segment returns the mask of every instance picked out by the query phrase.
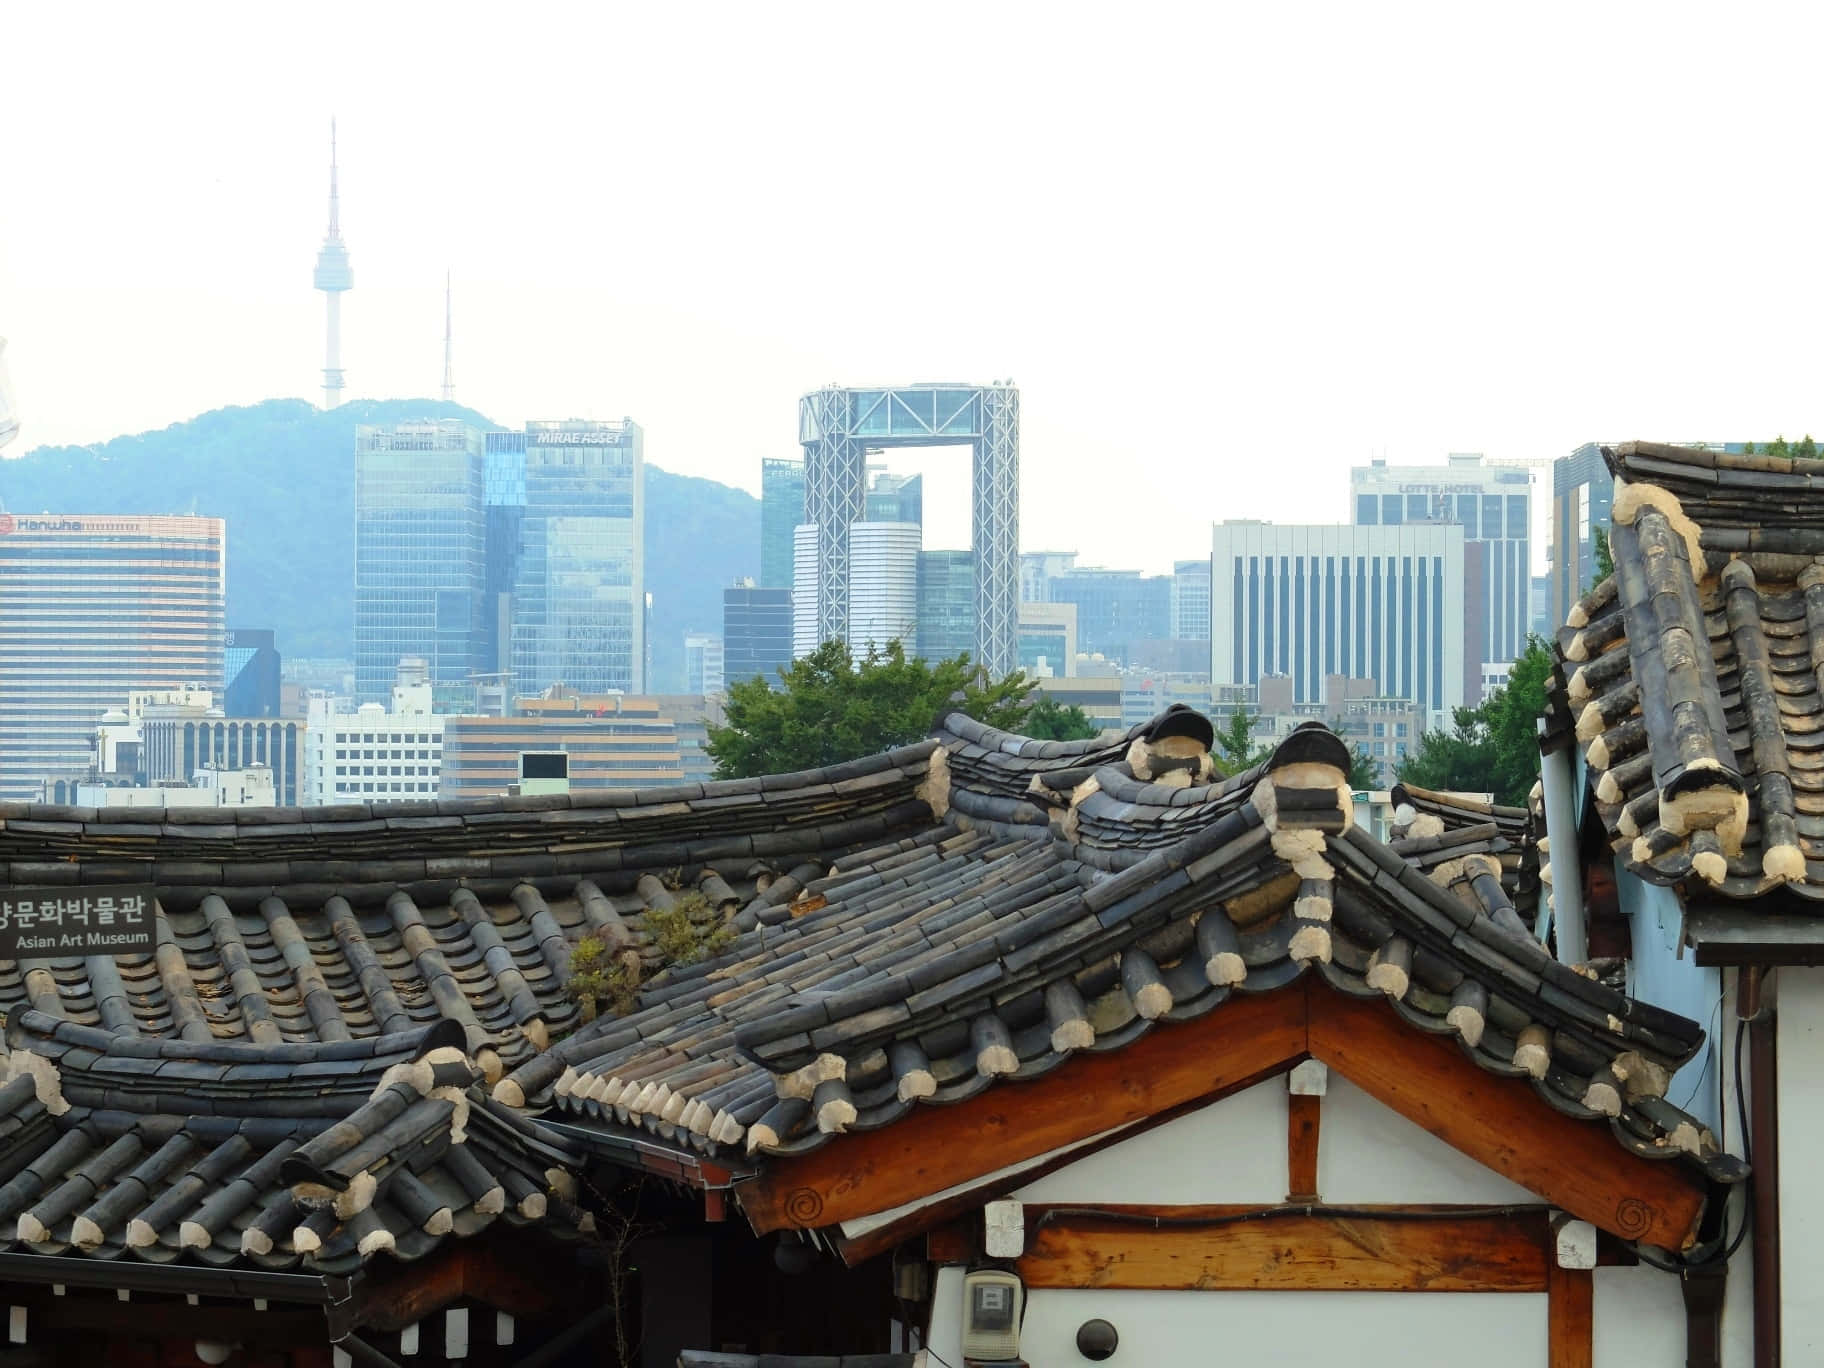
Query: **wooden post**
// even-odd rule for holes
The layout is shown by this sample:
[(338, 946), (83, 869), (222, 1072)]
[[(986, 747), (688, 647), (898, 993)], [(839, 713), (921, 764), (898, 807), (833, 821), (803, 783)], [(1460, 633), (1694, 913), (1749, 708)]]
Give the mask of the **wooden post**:
[(1554, 1257), (1548, 1261), (1548, 1368), (1593, 1368), (1593, 1270), (1562, 1268)]

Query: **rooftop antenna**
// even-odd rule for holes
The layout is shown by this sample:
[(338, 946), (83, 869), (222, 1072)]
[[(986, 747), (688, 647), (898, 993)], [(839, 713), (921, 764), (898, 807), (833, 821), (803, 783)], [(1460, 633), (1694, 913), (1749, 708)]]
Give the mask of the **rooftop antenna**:
[(444, 359), (441, 397), (444, 402), (454, 402), (453, 364), (452, 358), (451, 295), (451, 280), (450, 273), (446, 268), (446, 322), (444, 340)]

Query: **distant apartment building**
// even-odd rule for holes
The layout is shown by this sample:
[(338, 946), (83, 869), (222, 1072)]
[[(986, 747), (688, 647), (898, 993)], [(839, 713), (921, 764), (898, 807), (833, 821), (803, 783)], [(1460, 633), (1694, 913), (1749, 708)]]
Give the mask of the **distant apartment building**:
[(1340, 675), (1375, 680), (1378, 695), (1409, 699), (1440, 718), (1478, 694), (1482, 658), (1465, 643), (1464, 528), (1438, 521), (1397, 525), (1312, 526), (1226, 521), (1213, 529), (1212, 678), (1216, 684), (1256, 685), (1271, 675), (1289, 676), (1296, 703), (1322, 702), (1325, 676)]
[(458, 699), (484, 664), (479, 647), (486, 548), (483, 433), (461, 420), (450, 419), (356, 429), (355, 472), (355, 666), (357, 699), (368, 703), (387, 699), (399, 660), (408, 655), (428, 660), (434, 690), (444, 699)]
[(276, 646), (272, 629), (230, 628), (225, 634), (222, 703), (224, 714), (240, 718), (276, 717), (281, 715), (282, 691), (282, 661)]
[(568, 784), (571, 793), (657, 786), (683, 782), (684, 774), (677, 726), (654, 698), (615, 695), (517, 699), (512, 717), (453, 717), (446, 720), (441, 795), (447, 798), (503, 796), (519, 782), (521, 757), (527, 754), (566, 755)]
[(762, 677), (774, 681), (777, 671), (790, 665), (793, 655), (793, 627), (792, 590), (781, 587), (759, 587), (748, 581), (723, 590), (723, 672), (725, 685)]
[(1022, 669), (1034, 678), (1072, 678), (1078, 673), (1077, 656), (1076, 606), (1071, 603), (1021, 602), (1018, 627), (1019, 662)]
[(770, 589), (791, 589), (793, 582), (793, 557), (794, 529), (806, 520), (804, 462), (800, 459), (763, 459), (761, 481), (761, 574), (758, 587)]
[(1048, 579), (1048, 602), (1075, 604), (1077, 611), (1078, 650), (1088, 654), (1100, 654), (1122, 665), (1129, 661), (1134, 643), (1170, 637), (1171, 577), (1147, 576), (1137, 571), (1074, 567)]
[(1170, 590), (1170, 612), (1169, 635), (1173, 640), (1209, 642), (1210, 638), (1211, 610), (1211, 579), (1210, 564), (1207, 559), (1175, 561)]
[(45, 779), (78, 775), (89, 769), (95, 728), (106, 711), (122, 708), (133, 691), (212, 686), (222, 678), (225, 625), (225, 527), (218, 518), (103, 515), (32, 516), (0, 514), (0, 798), (33, 799)]
[(1066, 707), (1081, 707), (1092, 723), (1100, 729), (1118, 728), (1122, 726), (1124, 681), (1116, 672), (1067, 677), (1056, 676), (1039, 679), (1034, 694), (1034, 698), (1049, 698)]
[(711, 633), (691, 632), (684, 635), (684, 649), (687, 695), (721, 694), (724, 689), (725, 652), (723, 637)]
[(965, 550), (920, 551), (918, 561), (916, 647), (918, 655), (929, 661), (948, 659), (964, 653), (973, 654), (976, 641), (976, 590), (973, 552)]
[(1511, 661), (1522, 652), (1531, 623), (1531, 475), (1529, 470), (1489, 465), (1479, 453), (1452, 453), (1444, 466), (1391, 466), (1380, 460), (1351, 470), (1353, 521), (1359, 527), (1453, 525), (1461, 528), (1465, 647), (1476, 655), (1475, 663)]
[(490, 432), (486, 437), (487, 562), (483, 622), (493, 621), (490, 671), (511, 672), (518, 693), (529, 694), (560, 685), (585, 693), (638, 692), (644, 687), (645, 656), (643, 431), (632, 419), (610, 422), (578, 420), (528, 422), (523, 432)]
[(363, 703), (353, 712), (338, 711), (333, 697), (311, 699), (305, 741), (305, 803), (314, 806), (351, 802), (375, 803), (435, 798), (440, 792), (446, 718), (433, 711), (433, 687), (427, 662), (416, 658), (395, 662), (395, 678), (389, 704)]
[(657, 695), (652, 700), (660, 715), (671, 720), (675, 727), (678, 741), (680, 773), (684, 782), (704, 782), (715, 778), (715, 762), (708, 750), (708, 727), (725, 725), (726, 713), (723, 699), (717, 696), (675, 695)]

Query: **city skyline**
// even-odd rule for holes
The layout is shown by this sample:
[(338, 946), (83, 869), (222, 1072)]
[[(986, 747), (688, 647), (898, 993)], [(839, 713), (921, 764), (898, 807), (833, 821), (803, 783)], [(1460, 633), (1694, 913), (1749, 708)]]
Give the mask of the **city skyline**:
[[(1418, 9), (1360, 16), (1336, 9), (1307, 43), (1303, 16), (1185, 16), (1168, 43), (1146, 25), (1105, 36), (1024, 10), (970, 18), (983, 37), (959, 58), (934, 21), (859, 64), (851, 57), (884, 20), (861, 15), (852, 34), (773, 15), (736, 16), (705, 46), (664, 15), (584, 16), (564, 39), (537, 17), (488, 32), (460, 13), (431, 29), (395, 15), (365, 16), (358, 47), (332, 22), (287, 37), (299, 60), (271, 73), (210, 61), (206, 42), (152, 66), (132, 61), (134, 18), (92, 76), (140, 107), (130, 130), (92, 114), (21, 122), (0, 239), (0, 300), (24, 429), (14, 451), (159, 427), (225, 403), (318, 391), (324, 303), (300, 277), (323, 232), (323, 131), (338, 116), (343, 230), (360, 255), (361, 287), (342, 301), (347, 397), (438, 392), (446, 268), (464, 278), (463, 399), (507, 427), (542, 414), (642, 415), (654, 464), (756, 490), (758, 457), (792, 455), (792, 400), (821, 383), (1011, 374), (1025, 392), (1024, 445), (1043, 466), (1021, 509), (1030, 545), (1075, 543), (1086, 561), (1163, 572), (1202, 541), (1161, 548), (1137, 518), (1084, 521), (1070, 484), (1120, 469), (1126, 498), (1285, 520), (1347, 517), (1333, 475), (1378, 454), (1405, 463), (1456, 450), (1549, 460), (1593, 439), (1800, 432), (1813, 420), (1799, 214), (1673, 216), (1648, 235), (1619, 233), (1625, 204), (1685, 196), (1696, 183), (1721, 205), (1762, 198), (1807, 112), (1781, 70), (1805, 46), (1743, 28), (1710, 38), (1611, 12), (1582, 18), (1576, 44), (1549, 25), (1516, 36), (1472, 15), (1445, 40)], [(896, 146), (1006, 144), (1008, 168), (988, 216), (914, 200), (851, 234), (787, 213), (801, 148), (835, 139), (833, 158), (849, 166)], [(532, 64), (548, 72), (551, 106), (447, 108), (427, 137), (420, 104), (383, 75), (407, 45), (427, 64)], [(1666, 72), (1707, 72), (1753, 56), (1766, 100), (1699, 112), (1671, 101), (1640, 107), (1602, 74), (1622, 56)], [(636, 51), (626, 98), (652, 115), (632, 133), (564, 78), (597, 49)], [(472, 213), (424, 188), (509, 180), (566, 207), (546, 217)], [(64, 42), (67, 20), (46, 10), (19, 16), (19, 51)], [(922, 306), (967, 278), (994, 281), (961, 327), (953, 309)], [(750, 111), (738, 129), (691, 108), (703, 82)], [(40, 64), (22, 61), (19, 98), (52, 102)], [(1541, 116), (1533, 90), (1578, 87), (1581, 100)], [(1519, 50), (1491, 74), (1473, 56), (1496, 40)], [(1730, 260), (1731, 272), (1689, 285), (1691, 259)], [(1326, 494), (1319, 509), (1278, 475), (1290, 468)], [(602, 149), (616, 157), (611, 180), (579, 173)], [(1578, 320), (1625, 320), (1626, 339)], [(734, 202), (752, 233), (725, 229)]]

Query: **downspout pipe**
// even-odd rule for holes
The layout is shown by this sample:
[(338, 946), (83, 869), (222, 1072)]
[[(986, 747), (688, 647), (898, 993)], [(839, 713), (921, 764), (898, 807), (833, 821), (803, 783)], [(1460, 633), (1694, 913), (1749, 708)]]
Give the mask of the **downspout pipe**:
[(1542, 754), (1541, 779), (1549, 845), (1550, 890), (1558, 958), (1566, 964), (1582, 964), (1588, 960), (1588, 940), (1578, 854), (1578, 834), (1575, 797), (1576, 759), (1574, 746), (1564, 745)]
[(1778, 1368), (1781, 1362), (1780, 1159), (1779, 1151), (1776, 1013), (1765, 997), (1762, 967), (1752, 966), (1738, 970), (1737, 998), (1738, 1030), (1748, 1030), (1750, 1093), (1747, 1124), (1747, 1148), (1752, 1166), (1750, 1197), (1752, 1205), (1753, 1339), (1753, 1368)]

